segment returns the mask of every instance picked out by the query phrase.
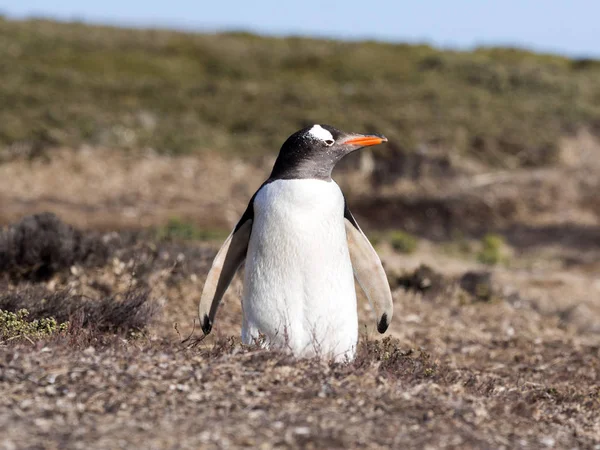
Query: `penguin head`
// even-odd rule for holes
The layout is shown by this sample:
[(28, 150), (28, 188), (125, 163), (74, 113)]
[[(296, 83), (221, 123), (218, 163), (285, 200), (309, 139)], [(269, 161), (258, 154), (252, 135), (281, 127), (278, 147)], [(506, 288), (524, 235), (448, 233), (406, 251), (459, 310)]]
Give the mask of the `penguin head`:
[(371, 134), (348, 133), (337, 129), (329, 125), (319, 124), (314, 124), (297, 131), (286, 140), (281, 148), (270, 178), (288, 179), (302, 178), (330, 179), (332, 171), (338, 161), (348, 154), (362, 148), (387, 142), (387, 138), (381, 135)]

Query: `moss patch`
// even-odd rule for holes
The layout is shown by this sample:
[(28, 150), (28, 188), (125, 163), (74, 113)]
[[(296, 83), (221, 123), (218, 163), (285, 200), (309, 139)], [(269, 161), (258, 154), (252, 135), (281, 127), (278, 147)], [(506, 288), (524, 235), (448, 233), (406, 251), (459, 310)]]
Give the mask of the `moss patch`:
[(506, 245), (503, 237), (496, 234), (488, 234), (481, 240), (481, 250), (478, 252), (477, 257), (478, 261), (484, 264), (491, 265), (507, 262), (506, 249)]
[(417, 249), (418, 243), (418, 239), (409, 233), (400, 230), (396, 230), (389, 233), (389, 240), (391, 245), (396, 251), (407, 254), (412, 253)]
[(55, 318), (51, 317), (38, 319), (30, 319), (28, 309), (21, 309), (16, 312), (5, 311), (0, 309), (0, 342), (17, 339), (25, 339), (32, 340), (49, 337), (56, 333), (66, 331), (68, 327), (68, 322), (58, 323)]

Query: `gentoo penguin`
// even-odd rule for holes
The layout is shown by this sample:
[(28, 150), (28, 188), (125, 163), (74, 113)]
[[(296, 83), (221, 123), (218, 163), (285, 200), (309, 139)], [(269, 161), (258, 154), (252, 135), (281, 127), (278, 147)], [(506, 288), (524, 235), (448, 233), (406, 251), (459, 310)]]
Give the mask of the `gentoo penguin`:
[(200, 324), (205, 335), (210, 333), (219, 303), (238, 268), (245, 260), (245, 271), (242, 304), (243, 315), (242, 338), (243, 343), (259, 342), (266, 347), (291, 350), (296, 356), (318, 356), (339, 361), (354, 359), (358, 337), (358, 320), (354, 276), (366, 294), (376, 314), (378, 331), (384, 334), (392, 318), (393, 308), (391, 293), (380, 259), (350, 212), (342, 192), (331, 176), (334, 166), (346, 155), (361, 148), (387, 142), (384, 136), (347, 133), (330, 126), (317, 124), (305, 128), (291, 135), (282, 146), (270, 176), (253, 196), (241, 218), (215, 257), (204, 286), (199, 305)]

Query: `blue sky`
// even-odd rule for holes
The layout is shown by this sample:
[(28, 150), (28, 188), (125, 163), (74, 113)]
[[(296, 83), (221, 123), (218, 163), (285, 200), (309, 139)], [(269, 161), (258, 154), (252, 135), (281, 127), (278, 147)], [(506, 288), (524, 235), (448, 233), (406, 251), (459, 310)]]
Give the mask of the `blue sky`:
[(284, 35), (293, 34), (354, 39), (368, 38), (392, 41), (425, 42), (438, 46), (466, 49), (479, 45), (512, 45), (571, 56), (600, 58), (600, 1), (596, 0), (414, 0), (410, 1), (356, 0), (332, 1), (304, 0), (300, 1), (272, 0), (221, 1), (217, 0), (170, 0), (158, 2), (135, 0), (108, 0), (89, 2), (78, 0), (0, 0), (0, 12), (10, 17), (44, 16), (62, 19), (139, 26), (155, 26), (203, 31), (239, 29), (267, 34)]

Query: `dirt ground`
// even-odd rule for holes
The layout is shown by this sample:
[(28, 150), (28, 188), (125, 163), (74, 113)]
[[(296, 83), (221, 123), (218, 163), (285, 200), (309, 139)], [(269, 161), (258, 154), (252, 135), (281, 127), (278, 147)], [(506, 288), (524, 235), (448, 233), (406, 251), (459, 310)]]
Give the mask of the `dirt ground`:
[[(15, 223), (25, 215), (48, 210), (81, 230), (84, 237), (100, 244), (82, 256), (56, 257), (51, 271), (41, 278), (5, 270), (1, 277), (0, 303), (18, 294), (32, 304), (60, 296), (100, 301), (136, 289), (149, 290), (154, 314), (144, 330), (114, 336), (99, 330), (80, 331), (37, 342), (18, 340), (0, 343), (0, 448), (360, 448), (600, 448), (600, 210), (590, 190), (597, 186), (597, 174), (586, 161), (544, 171), (482, 175), (474, 167), (445, 178), (438, 176), (394, 180), (377, 187), (369, 180), (378, 160), (355, 160), (338, 178), (367, 233), (378, 234), (377, 223), (384, 219), (417, 235), (419, 245), (413, 254), (398, 253), (384, 238), (377, 246), (393, 288), (395, 315), (384, 340), (376, 332), (368, 303), (361, 297), (359, 312), (362, 334), (358, 358), (348, 365), (294, 358), (239, 345), (241, 279), (236, 277), (218, 313), (213, 334), (199, 344), (185, 338), (201, 334), (193, 324), (203, 281), (220, 242), (160, 240), (153, 233), (125, 231), (160, 225), (176, 215), (204, 227), (230, 228), (267, 172), (271, 161), (255, 163), (204, 158), (125, 155), (107, 151), (61, 151), (50, 161), (14, 161), (0, 165), (0, 223)], [(509, 262), (494, 266), (484, 265), (462, 247), (476, 246), (484, 225), (505, 235)], [(471, 283), (471, 279), (483, 280), (484, 293)]]

